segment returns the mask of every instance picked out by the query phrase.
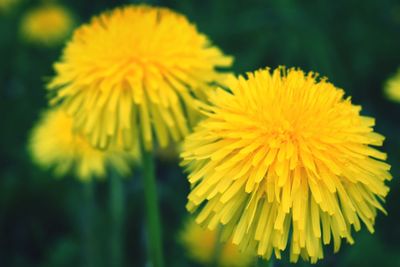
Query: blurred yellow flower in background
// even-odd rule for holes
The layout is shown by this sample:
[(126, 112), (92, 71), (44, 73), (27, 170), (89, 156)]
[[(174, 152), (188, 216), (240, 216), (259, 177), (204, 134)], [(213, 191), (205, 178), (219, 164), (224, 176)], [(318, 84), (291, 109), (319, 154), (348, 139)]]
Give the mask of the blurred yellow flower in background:
[(217, 82), (226, 75), (218, 73), (216, 67), (229, 67), (233, 58), (225, 56), (218, 48), (213, 46), (206, 36), (198, 32), (195, 26), (183, 16), (168, 9), (141, 5), (119, 8), (99, 15), (76, 30), (71, 41), (67, 44), (60, 62), (55, 64), (56, 75), (48, 87), (55, 95), (53, 102), (60, 102), (67, 113), (73, 116), (75, 125), (88, 139), (93, 146), (104, 148), (114, 139), (122, 139), (123, 145), (128, 148), (134, 145), (136, 139), (144, 143), (147, 150), (152, 150), (155, 138), (160, 147), (166, 147), (171, 140), (178, 141), (189, 132), (190, 127), (196, 120), (198, 113), (195, 109), (197, 99), (204, 99), (211, 83)]
[(63, 110), (58, 109), (44, 112), (40, 121), (32, 131), (29, 142), (29, 149), (34, 162), (44, 168), (54, 168), (55, 175), (62, 176), (72, 172), (80, 179), (84, 181), (95, 177), (100, 178), (106, 176), (108, 167), (120, 175), (125, 176), (130, 174), (132, 165), (134, 158), (134, 152), (129, 152), (110, 147), (109, 149), (104, 151), (95, 149), (87, 142), (83, 136), (75, 132), (73, 128), (72, 120)]
[(400, 102), (400, 69), (399, 69), (396, 74), (392, 77), (388, 79), (385, 85), (385, 92), (388, 98), (394, 101), (399, 102)]
[(0, 0), (0, 16), (2, 13), (6, 13), (13, 9), (20, 1), (21, 0)]
[[(186, 223), (183, 230), (180, 233), (179, 237), (182, 244), (185, 248), (190, 258), (209, 267), (215, 259), (216, 253), (216, 247), (218, 244), (216, 239), (218, 235), (216, 230), (213, 231), (203, 228), (190, 219)], [(250, 266), (254, 263), (255, 257), (253, 253), (245, 252), (240, 252), (238, 246), (233, 244), (230, 240), (220, 244), (220, 253), (217, 266), (224, 267), (243, 267)]]
[(323, 78), (318, 80), (316, 73), (305, 74), (302, 70), (281, 68), (272, 71), (265, 69), (232, 80), (229, 85), (230, 91), (218, 90), (210, 101), (213, 105), (208, 108), (208, 118), (201, 122), (185, 140), (182, 153), (183, 161), (189, 172), (189, 180), (192, 186), (187, 207), (191, 212), (199, 211), (196, 221), (212, 230), (222, 223), (223, 235), (233, 236), (233, 243), (237, 244), (244, 250), (250, 250), (268, 259), (274, 251), (276, 258), (281, 258), (281, 252), (290, 244), (290, 261), (296, 262), (299, 256), (314, 263), (323, 257), (322, 244), (329, 244), (333, 241), (335, 252), (339, 250), (342, 237), (351, 245), (354, 241), (351, 235), (352, 228), (359, 231), (363, 222), (372, 233), (377, 209), (385, 212), (381, 204), (389, 189), (384, 182), (391, 179), (390, 166), (383, 162), (387, 155), (372, 147), (382, 145), (384, 137), (373, 131), (374, 119), (360, 115), (361, 107), (352, 104), (350, 98), (344, 98), (344, 92)]
[(65, 7), (53, 4), (46, 4), (29, 10), (22, 18), (21, 21), (20, 30), (22, 38), (29, 43), (51, 47), (52, 46), (56, 46), (62, 44), (69, 36), (72, 32), (75, 25), (75, 21), (71, 12)]

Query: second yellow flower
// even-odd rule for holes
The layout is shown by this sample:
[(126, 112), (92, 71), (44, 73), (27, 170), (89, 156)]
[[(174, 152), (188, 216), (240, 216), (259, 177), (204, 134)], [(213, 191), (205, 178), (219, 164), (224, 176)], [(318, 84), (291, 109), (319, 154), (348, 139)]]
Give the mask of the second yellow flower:
[(232, 61), (231, 57), (224, 56), (220, 50), (212, 45), (206, 36), (202, 34), (183, 16), (165, 8), (148, 7), (144, 5), (119, 8), (96, 17), (89, 23), (76, 30), (72, 39), (65, 48), (62, 58), (55, 66), (56, 76), (48, 86), (50, 90), (55, 92), (54, 102), (61, 102), (66, 111), (74, 118), (76, 128), (85, 134), (93, 146), (103, 148), (115, 140), (121, 140), (126, 148), (130, 148), (139, 140), (144, 143), (147, 150), (151, 150), (155, 139), (160, 146), (165, 147), (171, 140), (178, 141), (187, 133), (196, 116), (196, 99), (204, 99), (210, 84), (219, 80), (222, 74), (216, 72), (216, 67), (229, 67)]

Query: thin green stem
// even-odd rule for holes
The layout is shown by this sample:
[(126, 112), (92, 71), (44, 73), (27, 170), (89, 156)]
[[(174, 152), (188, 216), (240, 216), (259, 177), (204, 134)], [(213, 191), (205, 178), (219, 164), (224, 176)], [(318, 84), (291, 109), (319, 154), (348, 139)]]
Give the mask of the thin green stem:
[(271, 257), (269, 261), (268, 262), (268, 267), (274, 267), (274, 258)]
[(221, 255), (223, 247), (223, 245), (221, 241), (222, 231), (222, 227), (220, 226), (218, 226), (216, 230), (216, 234), (214, 243), (214, 247), (212, 261), (211, 266), (214, 267), (218, 267), (220, 262)]
[(90, 267), (95, 267), (99, 265), (97, 265), (96, 248), (96, 238), (95, 234), (96, 230), (95, 221), (95, 207), (94, 186), (92, 181), (82, 182), (82, 190), (84, 202), (83, 225), (82, 223), (83, 228), (82, 230), (83, 234), (85, 255), (84, 259), (85, 263), (84, 265)]
[(116, 173), (112, 173), (109, 180), (110, 188), (109, 196), (110, 200), (109, 206), (110, 212), (110, 262), (111, 266), (120, 267), (124, 266), (123, 245), (123, 236), (124, 214), (124, 195), (122, 179)]
[(147, 227), (149, 240), (149, 253), (150, 259), (154, 267), (164, 267), (164, 261), (162, 247), (162, 237), (160, 221), (158, 201), (158, 197), (156, 187), (155, 170), (154, 161), (152, 153), (149, 152), (142, 146), (143, 171), (144, 189), (146, 206), (147, 214)]

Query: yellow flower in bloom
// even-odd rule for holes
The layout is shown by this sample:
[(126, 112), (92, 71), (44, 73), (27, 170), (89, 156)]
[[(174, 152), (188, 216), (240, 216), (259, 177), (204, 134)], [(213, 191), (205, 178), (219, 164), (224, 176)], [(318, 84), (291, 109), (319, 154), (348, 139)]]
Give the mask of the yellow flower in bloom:
[(28, 42), (41, 45), (50, 46), (55, 46), (63, 43), (73, 30), (74, 24), (74, 20), (69, 10), (62, 6), (52, 4), (48, 4), (30, 10), (22, 19), (20, 28), (22, 37)]
[(400, 70), (398, 70), (398, 72), (386, 82), (385, 91), (386, 95), (392, 100), (398, 102), (400, 102)]
[(353, 244), (352, 227), (358, 232), (362, 221), (372, 233), (377, 209), (384, 211), (380, 203), (389, 191), (384, 182), (391, 179), (390, 166), (384, 162), (386, 155), (372, 147), (381, 145), (385, 137), (373, 132), (374, 118), (360, 116), (361, 107), (352, 105), (350, 98), (344, 98), (344, 91), (323, 79), (318, 79), (316, 74), (294, 69), (279, 68), (272, 71), (267, 69), (248, 74), (247, 78), (240, 77), (229, 83), (230, 92), (219, 89), (210, 100), (214, 105), (208, 109), (208, 116), (185, 140), (181, 156), (190, 173), (189, 178), (192, 188), (187, 206), (190, 211), (199, 210), (196, 221), (213, 229), (219, 224), (224, 225), (224, 235), (233, 236), (233, 242), (245, 250), (253, 250), (269, 260), (273, 251), (278, 259), (289, 243), (291, 261), (296, 262), (299, 256), (314, 263), (323, 257), (322, 245), (333, 242), (335, 252), (339, 250), (342, 238)]
[(35, 162), (42, 167), (47, 168), (53, 167), (57, 176), (65, 175), (69, 172), (74, 171), (76, 176), (82, 180), (88, 180), (94, 177), (104, 177), (108, 166), (122, 176), (130, 174), (130, 165), (133, 160), (133, 153), (111, 148), (105, 151), (94, 149), (81, 135), (74, 132), (72, 120), (64, 111), (58, 109), (45, 112), (41, 120), (32, 132), (29, 145), (30, 152)]
[(67, 113), (74, 117), (76, 127), (87, 136), (93, 146), (103, 148), (113, 139), (122, 139), (124, 146), (130, 148), (137, 138), (144, 142), (146, 150), (151, 150), (154, 137), (162, 148), (167, 146), (171, 139), (177, 141), (187, 134), (197, 111), (194, 110), (196, 99), (204, 99), (210, 84), (219, 80), (222, 75), (216, 71), (216, 67), (226, 67), (231, 65), (232, 58), (223, 55), (221, 51), (212, 45), (206, 36), (200, 33), (184, 16), (167, 9), (141, 5), (119, 8), (93, 18), (89, 24), (85, 24), (76, 30), (72, 39), (65, 48), (61, 61), (55, 65), (56, 76), (48, 87), (56, 92), (54, 102), (60, 100)]
[[(217, 244), (216, 239), (218, 235), (217, 231), (205, 229), (198, 225), (193, 220), (189, 220), (180, 234), (180, 239), (187, 251), (190, 258), (208, 266), (208, 265), (212, 264), (215, 259), (216, 247)], [(218, 266), (223, 267), (243, 267), (250, 266), (254, 261), (254, 254), (247, 252), (240, 252), (238, 247), (228, 240), (227, 242), (221, 243), (221, 249), (218, 262)]]

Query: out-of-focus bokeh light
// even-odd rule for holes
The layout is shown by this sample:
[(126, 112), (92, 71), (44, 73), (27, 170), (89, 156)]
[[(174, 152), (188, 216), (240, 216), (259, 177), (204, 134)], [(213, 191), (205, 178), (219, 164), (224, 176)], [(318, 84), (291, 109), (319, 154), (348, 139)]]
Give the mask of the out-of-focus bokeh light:
[(22, 40), (32, 44), (52, 47), (63, 44), (70, 35), (76, 23), (72, 12), (66, 7), (60, 5), (50, 4), (43, 4), (43, 5), (27, 10), (21, 19), (20, 31)]

